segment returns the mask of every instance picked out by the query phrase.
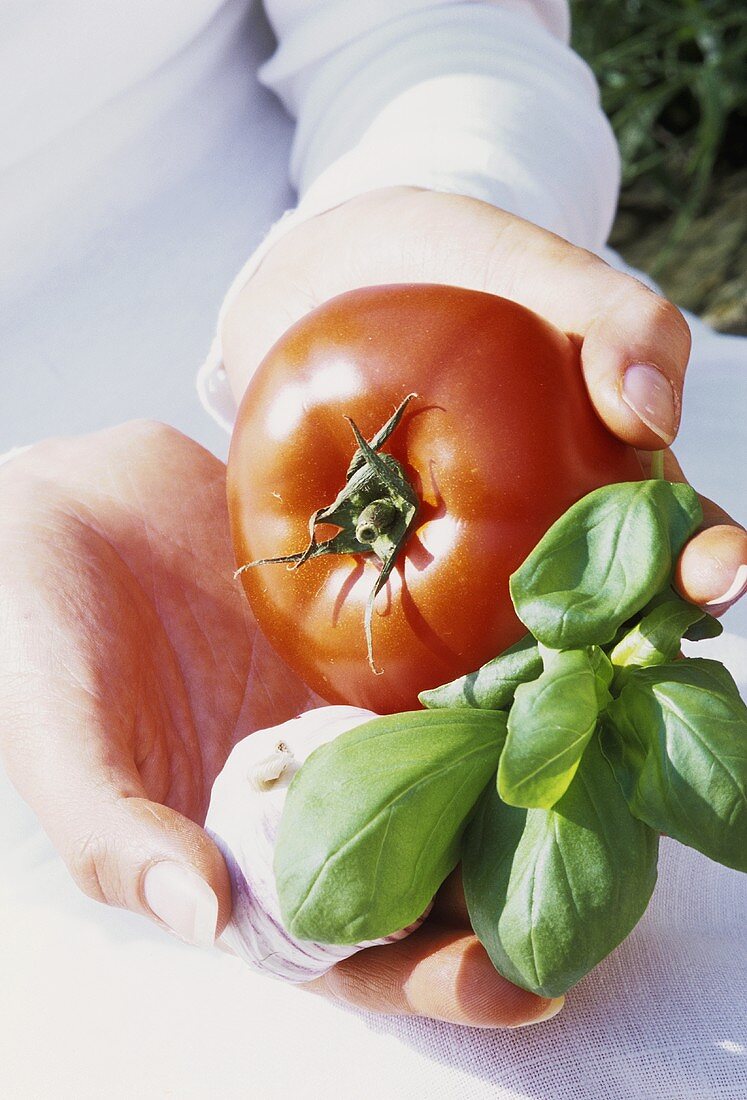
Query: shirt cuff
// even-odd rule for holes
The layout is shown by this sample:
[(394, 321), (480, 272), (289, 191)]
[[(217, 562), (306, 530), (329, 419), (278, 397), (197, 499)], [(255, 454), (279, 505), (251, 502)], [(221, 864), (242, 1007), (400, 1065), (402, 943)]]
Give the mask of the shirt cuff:
[(30, 450), (33, 444), (26, 445), (18, 446), (12, 448), (8, 451), (0, 455), (0, 465), (7, 463), (27, 451)]

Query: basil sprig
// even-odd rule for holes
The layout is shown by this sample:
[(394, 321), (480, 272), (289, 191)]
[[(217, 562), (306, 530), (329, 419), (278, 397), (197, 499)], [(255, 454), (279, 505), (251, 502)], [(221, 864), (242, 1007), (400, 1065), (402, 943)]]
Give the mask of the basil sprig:
[(676, 595), (671, 587), (676, 556), (702, 520), (698, 498), (690, 486), (656, 480), (604, 487), (586, 496), (554, 524), (510, 580), (515, 611), (530, 633), (480, 669), (420, 696), (427, 711), (376, 719), (313, 753), (290, 785), (276, 852), (276, 877), (285, 925), (297, 937), (342, 944), (384, 937), (416, 920), (461, 856), (466, 898), (473, 926), (497, 969), (513, 982), (546, 997), (563, 993), (620, 943), (645, 911), (655, 882), (659, 831), (731, 867), (747, 870), (747, 711), (728, 672), (715, 661), (677, 659), (682, 638), (714, 637), (721, 629), (714, 619)]

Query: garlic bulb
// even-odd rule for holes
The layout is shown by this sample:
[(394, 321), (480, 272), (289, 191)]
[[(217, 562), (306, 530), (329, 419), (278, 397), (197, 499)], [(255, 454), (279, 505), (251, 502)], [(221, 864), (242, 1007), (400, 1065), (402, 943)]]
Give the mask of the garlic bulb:
[(426, 914), (409, 927), (383, 939), (344, 946), (333, 946), (294, 939), (283, 927), (273, 868), (274, 847), (287, 789), (294, 775), (313, 750), (351, 729), (377, 716), (373, 712), (350, 706), (332, 706), (310, 711), (279, 726), (255, 732), (236, 745), (213, 786), (205, 826), (225, 857), (232, 884), (233, 914), (219, 941), (254, 969), (294, 983), (312, 980), (363, 948), (401, 940), (420, 925)]

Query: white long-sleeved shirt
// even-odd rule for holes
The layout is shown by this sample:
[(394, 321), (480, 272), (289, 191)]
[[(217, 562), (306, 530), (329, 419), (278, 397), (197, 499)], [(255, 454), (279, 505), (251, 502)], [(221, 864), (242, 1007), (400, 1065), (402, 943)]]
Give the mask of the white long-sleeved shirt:
[[(0, 0), (0, 449), (56, 433), (90, 430), (136, 415), (164, 418), (223, 454), (227, 437), (200, 409), (191, 379), (213, 334), (217, 307), (237, 270), (245, 280), (273, 238), (266, 233), (287, 209), (274, 237), (302, 218), (371, 187), (407, 182), (475, 195), (528, 217), (587, 247), (601, 249), (614, 211), (618, 159), (588, 71), (569, 49), (565, 0), (364, 0), (268, 0), (277, 42), (258, 4), (234, 0)], [(93, 1098), (336, 1097), (615, 1100), (735, 1100), (747, 1094), (747, 1038), (744, 1026), (744, 878), (663, 840), (659, 889), (644, 920), (625, 944), (570, 995), (564, 1013), (545, 1026), (514, 1033), (470, 1032), (432, 1021), (384, 1019), (349, 1012), (246, 972), (235, 960), (189, 950), (130, 914), (104, 910), (79, 894), (29, 812), (0, 773), (0, 970), (0, 1093), (15, 1097)], [(719, 385), (735, 385), (735, 341), (708, 341), (700, 331), (700, 355), (710, 372), (695, 376), (683, 441), (687, 468), (721, 489), (729, 482), (707, 445), (718, 435), (721, 451), (737, 469), (744, 444), (734, 398), (719, 402)], [(214, 408), (230, 421), (214, 358), (201, 377)], [(731, 668), (745, 683), (747, 643), (732, 637)]]

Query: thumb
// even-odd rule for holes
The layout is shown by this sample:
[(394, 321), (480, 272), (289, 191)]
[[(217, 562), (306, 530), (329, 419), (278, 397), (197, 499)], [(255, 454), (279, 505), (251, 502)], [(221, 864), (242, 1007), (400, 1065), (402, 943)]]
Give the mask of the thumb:
[(33, 727), (24, 726), (12, 737), (5, 726), (2, 749), (9, 776), (23, 798), (29, 804), (81, 890), (96, 901), (146, 915), (187, 942), (203, 947), (212, 945), (231, 915), (231, 885), (223, 857), (209, 835), (196, 823), (174, 809), (150, 800), (132, 760), (115, 746), (92, 736), (66, 737), (65, 723), (61, 721), (51, 737), (35, 738)]
[(231, 907), (230, 881), (223, 857), (208, 834), (195, 823), (173, 809), (141, 797), (121, 797), (99, 808), (85, 831), (75, 830), (60, 843), (61, 853), (75, 881), (84, 892), (96, 900), (148, 916), (186, 942), (201, 947), (211, 947), (230, 917)]
[[(675, 572), (675, 586), (686, 599), (701, 606), (713, 615), (719, 616), (741, 597), (747, 588), (747, 532), (716, 503), (701, 495), (699, 499), (703, 510), (703, 524), (701, 530), (690, 539), (680, 555)], [(664, 457), (664, 472), (668, 480), (675, 482), (688, 482), (679, 463), (671, 451), (666, 451)], [(643, 464), (645, 470), (647, 465), (644, 455)]]
[(546, 318), (568, 334), (580, 348), (581, 364), (589, 396), (600, 418), (614, 435), (631, 445), (651, 451), (672, 443), (679, 427), (683, 386), (691, 345), (690, 329), (680, 310), (636, 278), (614, 269), (600, 258), (522, 220), (497, 211), (493, 216), (497, 241), (492, 254), (485, 289), (515, 299)]

